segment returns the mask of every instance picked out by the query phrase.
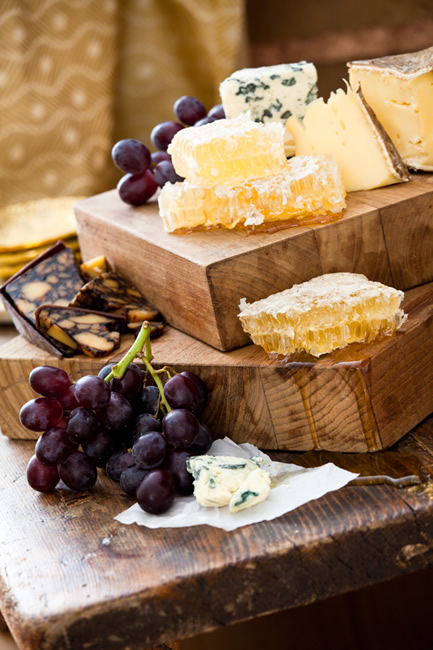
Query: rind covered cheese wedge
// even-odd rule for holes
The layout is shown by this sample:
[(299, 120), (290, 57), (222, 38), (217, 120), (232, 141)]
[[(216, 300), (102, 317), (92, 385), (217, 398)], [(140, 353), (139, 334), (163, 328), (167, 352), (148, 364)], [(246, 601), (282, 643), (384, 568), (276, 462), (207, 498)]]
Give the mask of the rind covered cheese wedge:
[(403, 292), (379, 283), (368, 280), (364, 275), (343, 272), (326, 274), (255, 302), (248, 304), (245, 299), (241, 299), (239, 316), (244, 330), (249, 333), (254, 343), (263, 347), (267, 353), (287, 356), (296, 352), (305, 351), (317, 357), (354, 342), (369, 342), (381, 335), (393, 335), (407, 318), (400, 306), (404, 296)]
[(65, 306), (81, 288), (82, 284), (75, 256), (71, 248), (65, 246), (61, 241), (24, 267), (3, 286), (4, 293), (19, 313), (31, 323), (35, 322), (35, 311), (39, 305), (48, 303)]
[(76, 307), (83, 307), (112, 314), (118, 314), (124, 316), (128, 323), (140, 323), (145, 320), (154, 321), (160, 315), (157, 309), (148, 302), (136, 288), (115, 272), (111, 271), (101, 274), (86, 283), (76, 294), (70, 304)]
[(346, 92), (340, 89), (331, 94), (327, 103), (321, 98), (309, 104), (302, 122), (293, 116), (287, 121), (287, 128), (292, 132), (296, 145), (296, 155), (334, 154), (339, 165), (346, 191), (367, 190), (391, 184), (409, 180), (409, 173), (397, 150), (386, 132), (378, 121), (374, 113), (365, 100), (359, 86), (354, 92), (348, 87)]
[(385, 57), (348, 63), (350, 84), (354, 89), (360, 84), (365, 98), (390, 136), (404, 161), (410, 168), (433, 172), (433, 46), (418, 52)]
[(345, 191), (338, 166), (333, 156), (297, 156), (286, 162), (284, 171), (276, 175), (248, 181), (236, 186), (218, 186), (208, 187), (186, 181), (174, 184), (167, 183), (163, 188), (159, 197), (160, 214), (166, 231), (175, 233), (223, 227), (231, 229), (261, 230), (277, 225), (283, 227), (329, 222), (340, 217), (346, 205), (345, 198)]
[(65, 356), (71, 356), (77, 353), (82, 353), (93, 358), (101, 357), (111, 352), (120, 345), (120, 332), (124, 324), (125, 319), (121, 316), (105, 314), (100, 312), (78, 308), (52, 305), (41, 305), (35, 312), (36, 325), (39, 331), (48, 337), (62, 351)]

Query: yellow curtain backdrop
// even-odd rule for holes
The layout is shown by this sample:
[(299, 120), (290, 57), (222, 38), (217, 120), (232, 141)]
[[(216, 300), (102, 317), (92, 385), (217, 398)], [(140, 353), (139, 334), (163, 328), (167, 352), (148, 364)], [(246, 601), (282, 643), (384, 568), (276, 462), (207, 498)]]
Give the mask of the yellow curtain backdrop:
[(47, 197), (89, 195), (112, 188), (120, 176), (111, 162), (110, 154), (113, 144), (120, 138), (135, 137), (150, 145), (150, 130), (159, 122), (173, 118), (172, 105), (180, 95), (189, 94), (199, 97), (209, 108), (219, 101), (218, 84), (243, 62), (245, 0), (47, 0), (4, 0), (0, 4), (0, 173), (0, 206)]

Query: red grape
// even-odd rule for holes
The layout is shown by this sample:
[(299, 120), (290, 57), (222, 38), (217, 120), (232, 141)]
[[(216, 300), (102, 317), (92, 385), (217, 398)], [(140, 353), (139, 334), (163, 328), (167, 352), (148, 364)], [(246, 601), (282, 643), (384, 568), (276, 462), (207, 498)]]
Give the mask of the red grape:
[(35, 447), (35, 454), (39, 461), (46, 465), (56, 465), (64, 461), (70, 454), (76, 450), (77, 446), (72, 442), (64, 428), (54, 427), (44, 432), (37, 441)]
[(83, 450), (87, 457), (93, 461), (97, 467), (105, 468), (107, 462), (118, 446), (112, 435), (107, 431), (101, 428), (100, 427), (91, 441), (83, 445)]
[(135, 427), (132, 436), (132, 441), (133, 443), (137, 441), (139, 437), (151, 431), (162, 432), (162, 425), (160, 420), (156, 418), (152, 415), (148, 413), (143, 413), (137, 417), (135, 423)]
[(66, 411), (70, 411), (79, 406), (79, 403), (76, 396), (75, 391), (75, 385), (73, 384), (68, 387), (68, 389), (57, 396), (58, 401), (60, 402), (65, 412)]
[(199, 431), (197, 436), (192, 446), (188, 447), (188, 452), (192, 455), (199, 455), (206, 454), (210, 448), (213, 442), (213, 438), (212, 434), (206, 425), (200, 422), (199, 425)]
[(131, 363), (127, 368), (122, 378), (114, 378), (110, 380), (109, 385), (111, 390), (132, 399), (136, 397), (141, 392), (143, 385), (143, 374), (140, 368), (137, 364)]
[(100, 377), (104, 379), (111, 373), (113, 368), (115, 364), (108, 364), (104, 366), (103, 366), (101, 370), (98, 373), (98, 377)]
[(120, 486), (123, 491), (130, 496), (135, 497), (137, 488), (140, 483), (149, 471), (138, 467), (137, 465), (133, 465), (121, 472), (120, 479)]
[(49, 366), (38, 366), (32, 370), (29, 376), (29, 383), (32, 389), (41, 395), (51, 397), (57, 397), (62, 393), (67, 390), (71, 383), (68, 375), (63, 369)]
[(160, 394), (159, 389), (155, 386), (149, 385), (151, 386), (144, 386), (142, 390), (141, 395), (136, 403), (136, 407), (139, 413), (148, 413), (156, 416), (158, 412), (160, 403)]
[(163, 431), (171, 445), (176, 448), (187, 448), (195, 442), (199, 431), (199, 422), (193, 413), (185, 409), (177, 409), (169, 412), (162, 420)]
[(141, 436), (134, 444), (132, 448), (132, 455), (136, 464), (145, 469), (151, 469), (160, 466), (164, 460), (168, 448), (167, 441), (161, 433), (155, 431), (151, 431)]
[(157, 151), (151, 153), (151, 162), (153, 167), (154, 167), (159, 163), (163, 161), (167, 161), (171, 162), (171, 156), (165, 151)]
[(188, 471), (186, 467), (186, 459), (192, 455), (188, 451), (177, 449), (172, 449), (169, 453), (163, 468), (167, 469), (172, 474), (175, 480), (177, 492), (182, 495), (188, 495), (193, 493), (193, 476)]
[(202, 395), (195, 381), (188, 376), (181, 373), (173, 376), (164, 384), (164, 396), (171, 407), (175, 409), (186, 409), (190, 411), (195, 412), (199, 410), (202, 404)]
[(200, 404), (195, 412), (199, 412), (206, 406), (208, 399), (208, 391), (207, 387), (205, 383), (199, 376), (194, 373), (187, 371), (183, 371), (179, 374), (186, 377), (192, 381), (195, 385), (199, 395)]
[(111, 455), (106, 464), (106, 472), (109, 477), (113, 480), (119, 482), (121, 474), (126, 469), (136, 465), (132, 455), (130, 451), (125, 449), (121, 449), (116, 451)]
[(71, 440), (76, 443), (88, 443), (95, 437), (98, 425), (98, 420), (93, 410), (82, 407), (77, 407), (71, 411), (66, 427), (66, 431)]
[(92, 409), (103, 408), (109, 403), (110, 397), (110, 388), (105, 380), (95, 375), (87, 375), (80, 378), (75, 385), (75, 390), (76, 396), (81, 406)]
[(117, 188), (120, 198), (126, 203), (133, 206), (141, 205), (145, 203), (154, 195), (158, 188), (158, 186), (150, 170), (147, 170), (141, 174), (127, 174), (121, 178), (117, 186)]
[(89, 490), (95, 485), (97, 478), (97, 469), (94, 463), (82, 452), (76, 451), (67, 458), (62, 464), (58, 465), (60, 479), (62, 480), (67, 487), (76, 491), (85, 491)]
[(144, 511), (154, 514), (159, 514), (168, 510), (171, 506), (175, 498), (176, 488), (175, 480), (171, 473), (166, 470), (158, 469), (154, 469), (147, 473), (141, 481), (136, 491), (136, 496), (138, 504)]
[(223, 106), (221, 104), (213, 106), (208, 113), (208, 117), (210, 117), (216, 120), (223, 119), (226, 117), (225, 112)]
[(59, 482), (59, 475), (57, 466), (49, 466), (41, 463), (35, 455), (28, 462), (26, 470), (26, 475), (29, 485), (35, 490), (41, 492), (52, 492)]
[(60, 423), (63, 417), (63, 407), (57, 399), (50, 397), (39, 397), (25, 403), (22, 407), (19, 414), (19, 419), (22, 425), (28, 429), (34, 431), (43, 431), (56, 426)]
[(117, 167), (126, 173), (137, 174), (144, 172), (150, 167), (151, 158), (149, 149), (141, 142), (135, 139), (123, 139), (116, 143), (112, 150), (112, 158)]
[(174, 103), (174, 112), (176, 116), (180, 121), (189, 126), (193, 126), (198, 121), (206, 116), (206, 109), (202, 102), (193, 96), (182, 96)]
[(97, 414), (100, 421), (108, 431), (117, 432), (121, 432), (133, 426), (134, 420), (134, 412), (131, 404), (128, 399), (119, 393), (112, 392), (109, 398), (109, 403), (102, 409), (98, 409)]
[(215, 119), (217, 118), (207, 116), (197, 121), (194, 125), (194, 127), (199, 127), (203, 125), (209, 124), (217, 120)]
[(166, 121), (157, 125), (152, 129), (150, 137), (153, 145), (157, 149), (162, 151), (166, 151), (173, 138), (176, 133), (186, 127), (174, 121)]
[(154, 172), (154, 176), (155, 180), (160, 187), (162, 187), (168, 182), (172, 183), (181, 182), (185, 179), (176, 173), (176, 172), (172, 162), (170, 161), (162, 161), (156, 165)]

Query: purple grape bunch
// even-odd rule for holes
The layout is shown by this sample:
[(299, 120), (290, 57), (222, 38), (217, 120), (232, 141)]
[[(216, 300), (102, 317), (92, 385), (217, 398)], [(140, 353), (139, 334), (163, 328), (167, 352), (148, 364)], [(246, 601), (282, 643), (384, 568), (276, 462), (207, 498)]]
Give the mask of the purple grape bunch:
[(175, 134), (184, 128), (193, 126), (197, 127), (225, 117), (223, 105), (215, 105), (208, 112), (200, 100), (192, 96), (185, 95), (176, 100), (173, 109), (176, 120), (170, 120), (159, 123), (152, 130), (150, 136), (151, 141), (156, 150), (151, 153), (147, 146), (139, 140), (130, 138), (120, 140), (113, 146), (112, 157), (114, 164), (125, 174), (120, 180), (117, 187), (120, 198), (126, 203), (133, 206), (142, 205), (155, 195), (158, 187), (163, 187), (167, 182), (174, 183), (184, 181), (182, 177), (177, 174), (167, 149)]
[[(29, 485), (38, 492), (52, 492), (60, 482), (74, 491), (88, 491), (96, 484), (99, 469), (104, 470), (110, 479), (117, 482), (127, 495), (136, 499), (142, 510), (155, 514), (164, 512), (173, 504), (176, 494), (187, 495), (193, 492), (192, 476), (187, 472), (186, 461), (188, 457), (207, 453), (213, 441), (211, 430), (199, 419), (209, 399), (206, 384), (196, 374), (186, 371), (175, 374), (172, 369), (154, 370), (149, 359), (145, 360), (146, 374), (137, 363), (129, 362), (128, 352), (118, 365), (108, 364), (104, 366), (97, 375), (86, 375), (74, 382), (63, 369), (49, 366), (38, 366), (30, 372), (29, 383), (38, 396), (22, 406), (19, 416), (22, 425), (41, 434), (36, 443), (34, 453), (27, 466), (26, 474)], [(142, 350), (144, 339), (139, 335), (132, 347)], [(148, 336), (151, 327), (143, 326), (142, 332)], [(149, 374), (154, 383), (149, 383)]]

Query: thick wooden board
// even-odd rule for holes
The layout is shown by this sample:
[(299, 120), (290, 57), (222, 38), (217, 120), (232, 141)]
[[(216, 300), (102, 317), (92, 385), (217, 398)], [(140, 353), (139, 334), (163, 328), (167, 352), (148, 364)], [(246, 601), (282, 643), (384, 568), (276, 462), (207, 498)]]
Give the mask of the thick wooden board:
[(26, 483), (25, 466), (33, 451), (32, 441), (11, 441), (0, 435), (0, 608), (21, 650), (67, 650), (82, 648), (89, 650), (139, 650), (152, 644), (184, 638), (264, 614), (314, 602), (395, 577), (433, 566), (433, 487), (429, 480), (433, 459), (433, 422), (430, 418), (388, 453), (343, 455), (321, 452), (301, 454), (276, 453), (274, 459), (309, 466), (330, 462), (365, 475), (386, 474), (397, 477), (416, 471), (424, 484), (410, 490), (381, 485), (342, 488), (277, 519), (227, 532), (206, 526), (155, 530), (119, 524), (112, 518), (132, 503), (101, 471), (96, 487), (87, 494), (61, 489), (47, 496), (33, 492)]
[(433, 280), (433, 175), (417, 173), (409, 182), (366, 192), (350, 193), (347, 198), (347, 207), (341, 220), (330, 224), (286, 229), (278, 232), (249, 235), (222, 230), (176, 235), (164, 233), (156, 201), (137, 208), (129, 207), (120, 200), (115, 190), (79, 202), (76, 206), (79, 241), (84, 260), (104, 253), (115, 268), (140, 288), (146, 297), (158, 307), (171, 325), (223, 351), (230, 350), (249, 343), (237, 317), (239, 300), (244, 297), (251, 301), (259, 299), (326, 272), (343, 271), (364, 273), (369, 279), (383, 282), (405, 290)]
[[(433, 282), (406, 292), (403, 306), (409, 318), (394, 338), (384, 338), (368, 345), (354, 344), (317, 360), (304, 354), (284, 364), (269, 359), (261, 348), (251, 345), (224, 353), (168, 326), (166, 333), (152, 344), (155, 366), (170, 365), (179, 371), (188, 370), (199, 374), (210, 388), (210, 400), (203, 417), (216, 437), (229, 436), (238, 442), (249, 442), (266, 449), (310, 450), (317, 449), (351, 452), (376, 451), (390, 446), (433, 411)], [(33, 438), (39, 436), (23, 428), (18, 422), (18, 413), (23, 403), (35, 396), (27, 383), (29, 372), (37, 365), (62, 366), (74, 380), (85, 374), (98, 372), (108, 360), (96, 360), (81, 356), (61, 360), (39, 349), (19, 336), (0, 347), (0, 426), (6, 436), (13, 438)], [(119, 359), (132, 340), (125, 340), (123, 347), (112, 359)]]

